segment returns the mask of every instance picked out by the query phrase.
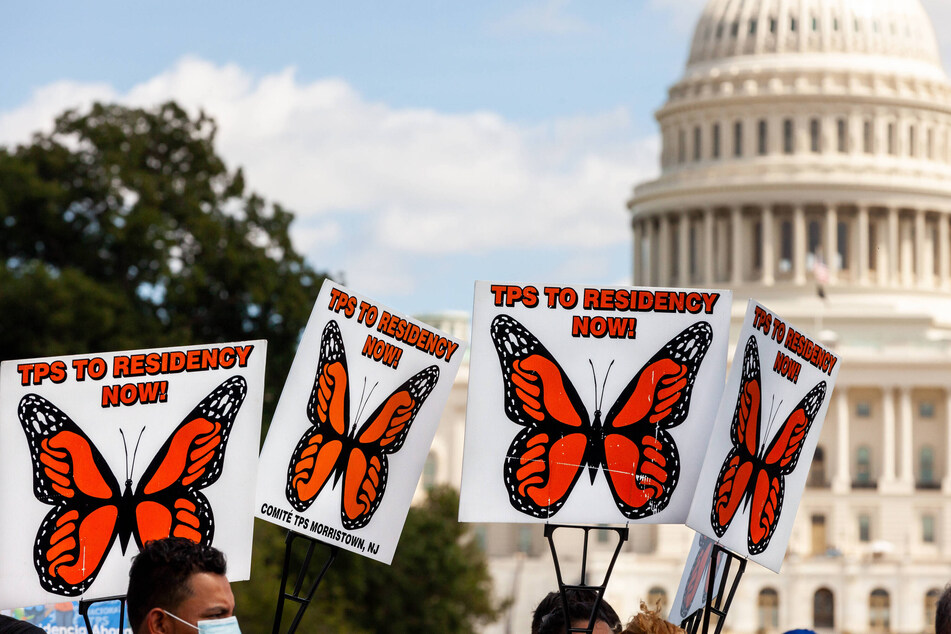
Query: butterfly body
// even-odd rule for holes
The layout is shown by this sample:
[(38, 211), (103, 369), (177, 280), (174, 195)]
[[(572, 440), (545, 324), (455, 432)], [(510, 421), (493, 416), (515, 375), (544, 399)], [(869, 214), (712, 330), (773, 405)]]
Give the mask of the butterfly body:
[(346, 529), (351, 530), (366, 526), (381, 503), (388, 479), (389, 466), (387, 455), (395, 453), (403, 446), (413, 421), (438, 380), (439, 370), (435, 365), (425, 368), (403, 383), (380, 404), (363, 425), (351, 424), (350, 411), (349, 374), (342, 336), (336, 321), (329, 321), (322, 334), (316, 377), (306, 411), (311, 427), (304, 433), (293, 452), (289, 463), (285, 495), (293, 507), (300, 512), (307, 510), (329, 481), (334, 489), (342, 480), (341, 509), (341, 522)]
[(34, 563), (43, 589), (63, 596), (79, 596), (93, 583), (117, 537), (124, 555), (131, 540), (140, 548), (148, 541), (174, 535), (210, 544), (214, 534), (214, 521), (211, 506), (201, 491), (220, 477), (228, 435), (248, 389), (244, 377), (236, 376), (225, 381), (209, 394), (184, 418), (159, 450), (133, 489), (131, 476), (121, 489), (106, 460), (78, 425), (55, 405), (38, 394), (26, 394), (17, 411), (29, 445), (33, 468), (33, 493), (40, 502), (53, 506), (39, 526), (34, 547)]
[(711, 515), (711, 525), (717, 536), (723, 536), (740, 508), (750, 515), (747, 543), (749, 553), (755, 555), (764, 552), (773, 536), (781, 513), (785, 492), (785, 478), (795, 470), (809, 431), (826, 395), (826, 383), (822, 380), (808, 392), (787, 417), (769, 444), (761, 442), (761, 421), (762, 387), (759, 355), (755, 337), (751, 336), (746, 343), (738, 397), (731, 428), (732, 449), (728, 452), (717, 478)]
[(629, 519), (643, 518), (665, 509), (680, 477), (680, 461), (676, 443), (666, 430), (685, 421), (696, 375), (712, 339), (712, 329), (706, 321), (692, 325), (670, 340), (628, 383), (604, 417), (599, 403), (592, 417), (558, 361), (531, 332), (511, 316), (501, 314), (494, 318), (490, 330), (502, 370), (504, 411), (510, 420), (524, 427), (511, 443), (503, 469), (503, 477), (512, 506), (521, 512), (544, 519), (560, 511), (583, 470), (587, 470), (593, 485), (599, 471), (604, 473), (618, 509)]

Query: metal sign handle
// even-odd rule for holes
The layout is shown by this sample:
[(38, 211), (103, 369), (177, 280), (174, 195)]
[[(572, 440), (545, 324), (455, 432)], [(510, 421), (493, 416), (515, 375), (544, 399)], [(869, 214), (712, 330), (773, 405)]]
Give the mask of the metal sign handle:
[[(297, 611), (286, 633), (293, 634), (296, 630), (320, 583), (339, 552), (339, 548), (304, 535), (289, 530), (286, 537), (285, 556), (272, 633), (279, 634), (283, 615), (285, 600), (289, 600), (298, 604)], [(307, 544), (307, 549), (292, 590), (288, 593), (287, 586), (293, 548), (295, 540), (304, 540)], [(310, 568), (315, 549), (319, 545), (326, 546), (328, 550), (327, 557), (319, 573), (310, 586), (306, 594), (302, 593), (306, 574)]]

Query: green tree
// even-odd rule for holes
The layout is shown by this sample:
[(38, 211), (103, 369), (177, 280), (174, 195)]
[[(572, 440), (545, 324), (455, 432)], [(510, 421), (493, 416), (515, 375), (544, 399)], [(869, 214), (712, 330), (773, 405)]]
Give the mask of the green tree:
[[(341, 549), (317, 590), (312, 603), (307, 609), (298, 631), (335, 634), (440, 632), (450, 634), (468, 633), (498, 617), (501, 607), (493, 603), (490, 577), (484, 555), (469, 533), (468, 527), (457, 522), (458, 494), (451, 487), (432, 488), (424, 505), (410, 509), (392, 565), (388, 566)], [(284, 531), (259, 521), (255, 526), (256, 544), (252, 567), (252, 581), (233, 584), (242, 624), (255, 633), (270, 631), (283, 561)], [(296, 605), (288, 602), (285, 608), (283, 632), (296, 610)], [(326, 548), (315, 553), (312, 569), (317, 570), (326, 557)], [(301, 562), (301, 551), (295, 550), (291, 581)], [(257, 548), (263, 542), (268, 542), (268, 549)]]
[(267, 205), (259, 195), (247, 192), (241, 170), (229, 171), (214, 149), (216, 124), (203, 114), (194, 119), (173, 102), (151, 110), (96, 104), (88, 113), (66, 112), (57, 119), (52, 133), (35, 136), (32, 142), (13, 151), (0, 147), (0, 358), (6, 359), (262, 338), (269, 340), (266, 401), (270, 412), (295, 352), (296, 340), (309, 315), (322, 279), (293, 248), (288, 232), (293, 215), (279, 205)]

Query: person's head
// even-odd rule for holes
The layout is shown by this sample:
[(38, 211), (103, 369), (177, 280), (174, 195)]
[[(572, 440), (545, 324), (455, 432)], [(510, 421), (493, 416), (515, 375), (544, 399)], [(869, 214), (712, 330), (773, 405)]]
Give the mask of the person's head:
[(951, 583), (945, 588), (936, 605), (935, 624), (935, 634), (951, 634)]
[(661, 614), (661, 610), (659, 606), (652, 610), (642, 601), (640, 605), (640, 612), (633, 617), (627, 624), (621, 634), (684, 634), (684, 630), (678, 627), (662, 618)]
[(173, 537), (148, 542), (132, 561), (127, 598), (130, 625), (135, 634), (195, 634), (198, 621), (220, 619), (232, 616), (234, 612), (234, 598), (226, 574), (225, 556), (218, 549), (182, 538)]
[[(532, 625), (532, 634), (564, 634), (567, 630), (565, 618), (565, 606), (560, 592), (551, 592), (540, 602), (534, 611)], [(595, 609), (598, 596), (597, 591), (585, 589), (570, 589), (566, 591), (568, 622), (573, 628), (586, 628)], [(609, 634), (619, 632), (621, 626), (620, 619), (615, 611), (606, 601), (602, 599), (595, 615), (593, 634)]]

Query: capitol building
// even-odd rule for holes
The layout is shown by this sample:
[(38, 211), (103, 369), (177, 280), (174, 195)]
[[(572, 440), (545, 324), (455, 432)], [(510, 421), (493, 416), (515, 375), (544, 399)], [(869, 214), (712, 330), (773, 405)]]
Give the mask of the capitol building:
[[(781, 574), (749, 564), (725, 625), (730, 632), (748, 633), (807, 628), (822, 632), (933, 632), (934, 603), (951, 577), (951, 151), (951, 84), (941, 64), (933, 26), (919, 0), (710, 0), (697, 21), (684, 74), (676, 80), (656, 115), (662, 140), (660, 177), (634, 187), (628, 205), (633, 233), (633, 285), (730, 288), (734, 292), (732, 348), (750, 296), (838, 353), (842, 364)], [(487, 551), (498, 597), (510, 597), (511, 608), (488, 632), (528, 632), (532, 608), (556, 584), (552, 558), (540, 524), (476, 525), (476, 535)], [(637, 611), (640, 600), (672, 601), (694, 533), (683, 526), (631, 526), (605, 596), (625, 619)], [(463, 447), (467, 366), (461, 367), (424, 473), (423, 483), (443, 481), (459, 486)], [(607, 567), (613, 546), (595, 538), (587, 563), (594, 573)], [(562, 567), (579, 564), (566, 552)], [(461, 326), (451, 320), (440, 325), (450, 331)]]

